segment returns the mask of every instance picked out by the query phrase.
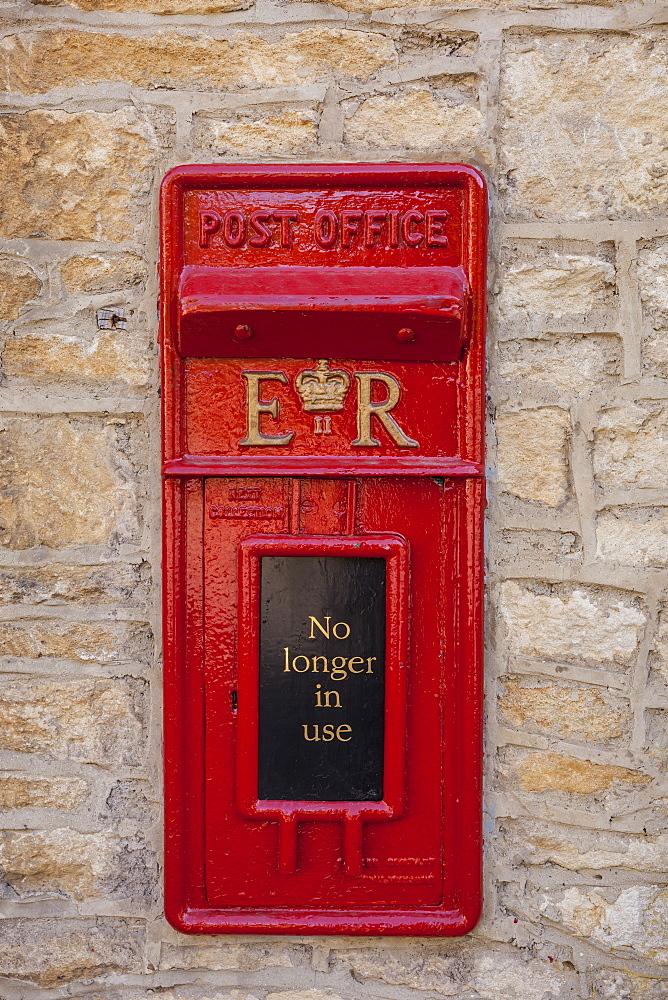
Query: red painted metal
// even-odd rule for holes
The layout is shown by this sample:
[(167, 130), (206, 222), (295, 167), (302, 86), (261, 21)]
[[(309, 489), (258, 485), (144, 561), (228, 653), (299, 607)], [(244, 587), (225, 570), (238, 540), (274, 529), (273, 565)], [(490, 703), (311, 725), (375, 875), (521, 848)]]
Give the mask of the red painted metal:
[[(477, 921), (481, 903), (482, 528), (486, 205), (484, 182), (476, 170), (462, 165), (181, 166), (166, 176), (162, 193), (162, 349), (163, 383), (166, 913), (173, 926), (188, 933), (321, 933), (453, 935), (466, 933)], [(258, 565), (263, 554), (380, 555), (388, 566), (384, 795), (382, 802), (289, 802), (258, 800)]]

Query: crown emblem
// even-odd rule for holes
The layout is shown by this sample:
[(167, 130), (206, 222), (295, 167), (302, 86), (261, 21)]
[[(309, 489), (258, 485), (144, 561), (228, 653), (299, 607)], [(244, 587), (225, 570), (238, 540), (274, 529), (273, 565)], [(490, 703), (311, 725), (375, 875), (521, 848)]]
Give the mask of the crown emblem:
[(343, 370), (329, 370), (327, 360), (318, 360), (317, 370), (306, 370), (301, 372), (295, 380), (295, 387), (301, 397), (304, 411), (329, 412), (342, 410), (350, 382), (349, 374)]

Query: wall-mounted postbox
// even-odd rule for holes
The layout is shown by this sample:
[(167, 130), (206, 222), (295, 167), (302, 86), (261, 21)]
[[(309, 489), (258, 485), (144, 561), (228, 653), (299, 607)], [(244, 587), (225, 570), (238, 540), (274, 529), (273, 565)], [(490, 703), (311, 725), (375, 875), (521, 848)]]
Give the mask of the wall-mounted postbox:
[(183, 166), (168, 174), (162, 194), (162, 317), (165, 519), (165, 616), (166, 909), (173, 926), (191, 933), (463, 934), (476, 923), (480, 904), (481, 584), (482, 446), (486, 196), (482, 176), (466, 165)]

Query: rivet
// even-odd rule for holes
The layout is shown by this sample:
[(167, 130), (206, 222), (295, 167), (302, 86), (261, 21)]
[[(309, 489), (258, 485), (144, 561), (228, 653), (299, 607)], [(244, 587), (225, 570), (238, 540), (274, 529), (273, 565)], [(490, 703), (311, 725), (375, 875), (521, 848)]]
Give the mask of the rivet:
[(235, 328), (233, 336), (236, 341), (246, 341), (252, 339), (254, 335), (253, 329), (249, 325), (241, 324)]
[(407, 343), (412, 342), (416, 339), (416, 335), (413, 329), (409, 328), (402, 328), (397, 332), (396, 337), (397, 341), (403, 343)]

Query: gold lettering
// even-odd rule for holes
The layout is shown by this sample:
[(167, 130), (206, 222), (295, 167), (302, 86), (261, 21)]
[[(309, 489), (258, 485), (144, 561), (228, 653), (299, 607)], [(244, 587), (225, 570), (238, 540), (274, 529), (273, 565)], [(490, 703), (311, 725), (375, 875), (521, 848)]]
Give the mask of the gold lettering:
[[(349, 636), (351, 631), (350, 627), (347, 623), (343, 622), (339, 622), (334, 625), (332, 630), (334, 635), (337, 639), (344, 639)], [(336, 630), (342, 627), (346, 630), (343, 635), (339, 635)]]
[(348, 668), (352, 674), (358, 674), (363, 672), (363, 668), (360, 670), (355, 669), (353, 665), (356, 664), (363, 664), (364, 662), (363, 658), (355, 656), (350, 658), (348, 662)]
[[(295, 672), (299, 672), (299, 673), (308, 671), (311, 667), (311, 665), (308, 657), (304, 655), (298, 655), (292, 659), (292, 668)], [(306, 665), (304, 667), (300, 668), (296, 666), (298, 660), (304, 661)]]
[(329, 623), (331, 619), (331, 616), (325, 616), (326, 627), (323, 627), (319, 621), (313, 616), (309, 616), (311, 624), (311, 629), (309, 638), (315, 638), (313, 628), (314, 630), (314, 624), (328, 640), (330, 636), (329, 627)]
[(303, 725), (302, 727), (304, 735), (304, 739), (311, 742), (320, 740), (319, 733), (319, 729), (318, 725), (313, 725), (314, 732), (314, 736), (310, 737), (308, 734), (309, 725)]
[(334, 729), (334, 725), (323, 725), (322, 730), (322, 741), (328, 742), (334, 740), (335, 736)]
[(331, 661), (332, 668), (331, 675), (332, 680), (344, 680), (347, 676), (347, 671), (344, 669), (347, 661), (346, 657), (339, 656), (337, 657), (333, 657)]
[[(419, 447), (419, 443), (407, 436), (390, 414), (400, 400), (400, 385), (394, 377), (382, 372), (354, 372), (358, 383), (357, 438), (352, 442), (352, 446), (363, 447), (381, 446), (379, 441), (371, 435), (371, 419), (374, 415), (381, 423), (394, 442), (400, 447), (407, 448)], [(382, 382), (387, 388), (387, 399), (377, 402), (371, 401), (373, 381)]]
[(279, 416), (279, 402), (277, 396), (268, 401), (260, 399), (260, 382), (265, 381), (277, 381), (285, 384), (288, 380), (286, 374), (282, 372), (242, 372), (247, 384), (247, 436), (239, 442), (239, 446), (284, 446), (289, 444), (294, 436), (293, 432), (275, 435), (266, 434), (261, 431), (260, 424), (260, 416), (265, 413), (270, 414), (276, 421)]
[(352, 729), (349, 725), (345, 724), (337, 727), (336, 734), (337, 739), (342, 742), (348, 742), (352, 737), (348, 735), (345, 740), (341, 734), (344, 733), (352, 733)]
[(368, 666), (367, 673), (372, 675), (373, 671), (371, 665), (372, 661), (376, 661), (377, 657), (370, 657), (368, 658), (367, 659)]
[(322, 661), (324, 665), (323, 666), (323, 672), (328, 672), (328, 659), (324, 655), (312, 656), (313, 668), (313, 672), (318, 672), (318, 661)]
[(289, 647), (284, 647), (285, 659), (285, 663), (284, 672), (289, 672), (290, 669), (289, 664)]

